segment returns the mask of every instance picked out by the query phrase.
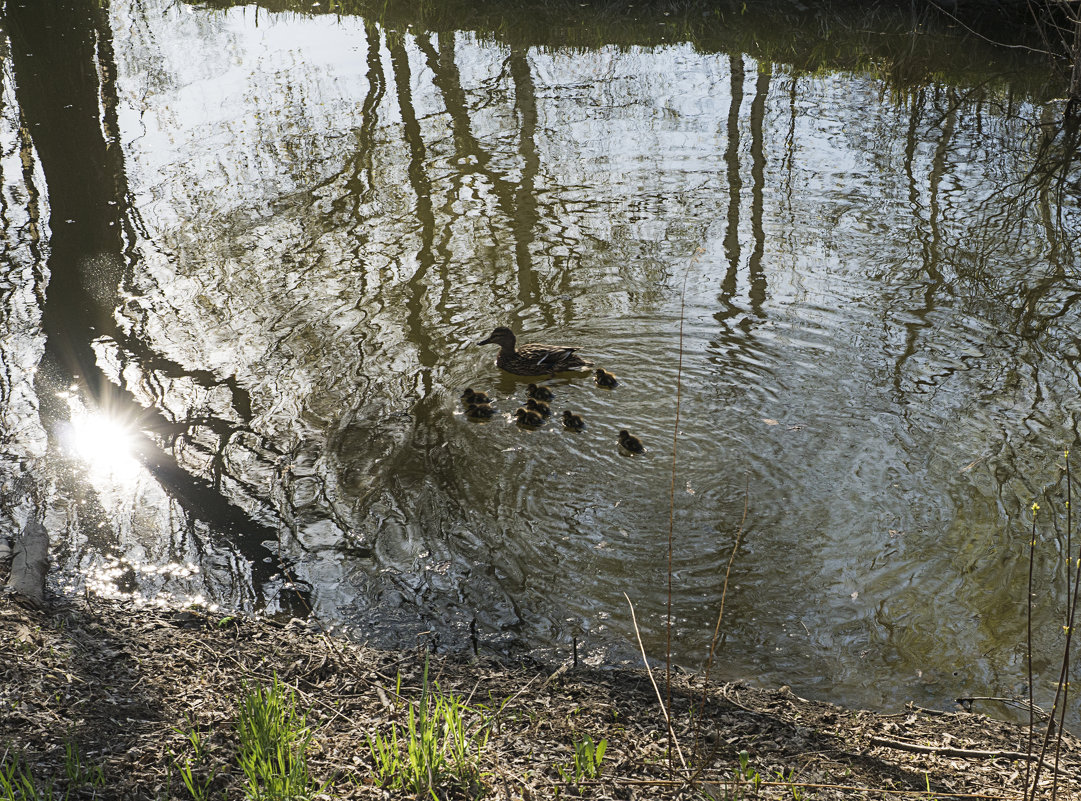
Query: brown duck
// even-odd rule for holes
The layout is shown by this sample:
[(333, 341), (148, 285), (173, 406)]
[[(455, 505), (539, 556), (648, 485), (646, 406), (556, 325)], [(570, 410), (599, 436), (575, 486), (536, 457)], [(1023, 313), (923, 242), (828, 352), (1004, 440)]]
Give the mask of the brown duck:
[(489, 337), (476, 344), (499, 344), (500, 351), (496, 358), (496, 366), (507, 372), (519, 375), (553, 375), (559, 372), (569, 371), (593, 365), (575, 354), (578, 348), (533, 343), (516, 346), (516, 335), (508, 327), (497, 327)]
[(466, 388), (461, 396), (461, 400), (466, 404), (491, 404), (491, 397), (484, 392), (477, 392), (470, 388)]

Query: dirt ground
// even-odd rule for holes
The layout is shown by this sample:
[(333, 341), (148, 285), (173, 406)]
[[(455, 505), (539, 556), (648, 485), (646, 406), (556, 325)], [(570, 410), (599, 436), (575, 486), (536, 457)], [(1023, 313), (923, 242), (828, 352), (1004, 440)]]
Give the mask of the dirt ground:
[[(137, 608), (130, 604), (84, 599), (55, 600), (50, 611), (30, 610), (0, 596), (0, 755), (9, 766), (14, 758), (35, 777), (76, 798), (133, 799), (189, 799), (178, 769), (193, 749), (186, 732), (199, 731), (206, 764), (199, 768), (212, 798), (245, 798), (235, 758), (237, 707), (247, 687), (269, 685), (275, 675), (292, 688), (315, 733), (309, 765), (317, 782), (332, 782), (317, 798), (385, 798), (409, 796), (382, 788), (373, 779), (369, 736), (405, 724), (409, 704), (419, 702), (425, 653), (377, 651), (325, 636), (309, 623)], [(752, 798), (819, 799), (904, 796), (1013, 798), (1023, 796), (1026, 772), (1036, 765), (1024, 757), (1028, 741), (1026, 729), (976, 714), (913, 709), (889, 716), (800, 699), (787, 689), (765, 690), (729, 683), (703, 687), (702, 677), (678, 675), (671, 690), (674, 739), (689, 769), (668, 767), (669, 738), (654, 687), (645, 671), (599, 670), (474, 658), (470, 655), (430, 657), (429, 676), (441, 692), (458, 694), (479, 711), (470, 719), (489, 723), (489, 738), (479, 757), (481, 781), (469, 795), (458, 789), (445, 794), (450, 798), (540, 799), (583, 796), (595, 799), (696, 798)], [(564, 776), (574, 763), (574, 743), (584, 735), (607, 742), (598, 780), (575, 783)], [(1062, 798), (1078, 792), (1081, 751), (1074, 736), (1063, 736), (1055, 787)], [(99, 774), (97, 784), (69, 778), (72, 749)], [(1051, 798), (1054, 755), (1042, 770), (1039, 796)], [(747, 751), (741, 771), (739, 751)]]

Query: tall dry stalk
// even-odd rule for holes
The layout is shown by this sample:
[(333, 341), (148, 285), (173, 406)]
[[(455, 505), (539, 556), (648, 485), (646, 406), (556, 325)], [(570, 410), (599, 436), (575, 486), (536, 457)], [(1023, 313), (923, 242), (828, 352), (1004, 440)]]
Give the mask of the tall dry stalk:
[[(1067, 613), (1064, 627), (1066, 634), (1055, 699), (1041, 745), (1040, 758), (1037, 762), (1030, 789), (1028, 783), (1029, 770), (1026, 770), (1026, 796), (1035, 799), (1037, 785), (1052, 736), (1055, 735), (1055, 755), (1052, 780), (1052, 801), (1057, 793), (1058, 768), (1065, 722), (1065, 713), (1068, 695), (1073, 630), (1075, 624), (1079, 585), (1081, 581), (1081, 549), (1076, 558), (1070, 556), (1069, 548), (1072, 526), (1072, 476), (1069, 463), (1069, 449), (1065, 450), (1067, 489), (1066, 509), (1067, 513)], [(1030, 754), (1032, 740), (1031, 633), (1029, 640), (1030, 704)], [(1056, 713), (1058, 717), (1057, 726), (1055, 719)], [(1039, 509), (1034, 503), (1034, 509)]]
[[(675, 415), (672, 446), (669, 519), (667, 554), (666, 662), (665, 697), (664, 705), (666, 718), (671, 719), (672, 630), (673, 584), (674, 515), (676, 476), (681, 397), (686, 290), (689, 273), (703, 252), (703, 248), (698, 248), (686, 268), (681, 289)], [(669, 725), (668, 759), (670, 775), (673, 771), (672, 755), (675, 744), (672, 727)]]
[[(1029, 545), (1028, 579), (1027, 583), (1026, 602), (1027, 619), (1026, 624), (1026, 636), (1027, 644), (1026, 653), (1029, 719), (1027, 752), (1030, 756), (1033, 752), (1034, 736), (1034, 700), (1032, 654), (1032, 611), (1034, 551), (1036, 539), (1036, 522), (1039, 505), (1034, 501), (1031, 507), (1032, 513), (1032, 521)], [(1028, 789), (1031, 770), (1031, 759), (1026, 760), (1025, 782)]]

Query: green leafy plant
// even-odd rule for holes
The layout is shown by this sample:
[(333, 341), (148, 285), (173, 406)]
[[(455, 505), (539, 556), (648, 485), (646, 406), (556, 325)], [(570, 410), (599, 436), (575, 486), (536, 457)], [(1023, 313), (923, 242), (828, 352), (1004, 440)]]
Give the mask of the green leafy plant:
[(556, 766), (565, 781), (578, 785), (583, 781), (594, 780), (600, 777), (602, 761), (607, 748), (607, 739), (602, 739), (596, 744), (588, 734), (583, 734), (575, 739), (574, 746), (575, 752), (573, 765), (568, 769)]
[(99, 765), (91, 765), (85, 759), (76, 744), (70, 741), (65, 744), (65, 755), (64, 768), (67, 785), (62, 795), (58, 795), (54, 780), (39, 781), (35, 779), (24, 757), (6, 752), (0, 759), (0, 801), (53, 801), (58, 797), (66, 800), (83, 787), (103, 787), (105, 783), (103, 768)]
[[(423, 675), (421, 697), (418, 704), (408, 703), (407, 718), (404, 728), (392, 723), (389, 735), (380, 734), (367, 738), (374, 763), (373, 774), (378, 783), (384, 787), (438, 799), (437, 790), (458, 786), (472, 796), (479, 793), (482, 776), (478, 768), (480, 753), (486, 745), (494, 716), (483, 716), (477, 725), (466, 720), (477, 713), (454, 694), (443, 695), (436, 684), (434, 693), (428, 684), (428, 663), (426, 658)], [(399, 674), (395, 693), (401, 698), (401, 678)]]
[(751, 765), (749, 751), (742, 750), (737, 753), (739, 764), (734, 771), (734, 782), (733, 799), (740, 799), (745, 798), (748, 791), (752, 791), (757, 796), (762, 780), (757, 770)]
[(796, 784), (796, 772), (794, 768), (785, 773), (784, 769), (776, 772), (777, 779), (786, 784), (791, 795), (793, 801), (802, 801), (805, 797), (803, 790), (800, 786)]

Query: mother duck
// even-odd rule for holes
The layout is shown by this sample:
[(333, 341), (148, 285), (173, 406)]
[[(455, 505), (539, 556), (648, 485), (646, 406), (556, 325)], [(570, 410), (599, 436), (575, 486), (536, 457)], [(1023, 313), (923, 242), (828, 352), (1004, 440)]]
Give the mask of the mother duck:
[(586, 361), (575, 354), (578, 348), (574, 348), (534, 343), (516, 346), (516, 336), (509, 328), (500, 326), (494, 329), (490, 336), (476, 344), (500, 344), (500, 351), (496, 358), (496, 366), (507, 372), (519, 375), (554, 375), (555, 373), (591, 367), (593, 363)]

